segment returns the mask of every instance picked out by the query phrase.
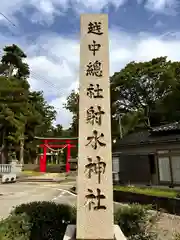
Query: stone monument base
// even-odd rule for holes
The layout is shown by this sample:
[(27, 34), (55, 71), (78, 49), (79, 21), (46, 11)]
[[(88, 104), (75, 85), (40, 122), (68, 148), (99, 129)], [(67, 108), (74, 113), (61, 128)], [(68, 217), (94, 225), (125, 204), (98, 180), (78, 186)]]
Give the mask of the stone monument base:
[(15, 183), (16, 181), (16, 177), (17, 177), (15, 173), (5, 173), (3, 174), (2, 175), (2, 180), (1, 180), (3, 184), (8, 183)]
[[(66, 229), (66, 230), (63, 240), (76, 240), (76, 225), (68, 225)], [(117, 240), (127, 240), (127, 239), (122, 232), (119, 226), (118, 225), (114, 225), (114, 239)]]

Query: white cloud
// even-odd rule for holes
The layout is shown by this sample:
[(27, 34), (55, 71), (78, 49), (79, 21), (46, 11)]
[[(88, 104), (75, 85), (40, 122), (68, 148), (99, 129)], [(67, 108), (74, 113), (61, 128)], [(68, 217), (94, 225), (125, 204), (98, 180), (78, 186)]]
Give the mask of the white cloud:
[(54, 106), (55, 110), (58, 112), (56, 120), (54, 123), (54, 125), (58, 124), (58, 123), (62, 124), (65, 128), (68, 128), (71, 122), (72, 114), (70, 112), (63, 108), (63, 106), (66, 102), (66, 98), (64, 97), (60, 97), (55, 99), (50, 102), (51, 105)]
[(177, 13), (176, 11), (178, 4), (179, 6), (178, 0), (147, 0), (146, 7), (148, 9), (155, 12), (159, 13), (175, 15)]
[[(58, 113), (56, 123), (60, 123), (67, 128), (71, 120), (71, 114), (63, 109), (63, 104), (66, 98), (72, 90), (78, 88), (79, 74), (78, 76), (79, 66), (79, 41), (71, 36), (67, 37), (63, 37), (54, 33), (47, 33), (42, 34), (35, 42), (27, 45), (26, 39), (22, 37), (17, 39), (10, 36), (0, 36), (0, 46), (2, 47), (6, 44), (16, 43), (25, 51), (28, 56), (28, 63), (31, 69), (31, 76), (30, 80), (31, 88), (35, 90), (42, 90), (48, 102), (54, 106)], [(131, 61), (144, 61), (152, 59), (154, 57), (167, 56), (172, 60), (180, 60), (180, 53), (176, 50), (180, 48), (180, 33), (167, 33), (160, 36), (156, 36), (149, 33), (129, 34), (118, 29), (117, 27), (112, 30), (110, 30), (110, 72), (111, 76), (115, 71), (118, 71)], [(36, 0), (31, 0), (34, 4)]]
[(137, 35), (130, 35), (124, 32), (112, 32), (110, 40), (110, 69), (112, 75), (116, 71), (118, 71), (125, 66), (128, 62), (133, 61), (146, 61), (150, 60), (155, 57), (166, 56), (170, 59), (180, 61), (180, 54), (177, 50), (180, 46), (180, 34), (176, 33), (169, 33), (166, 38), (166, 34), (159, 36), (146, 33), (140, 33)]
[(165, 25), (162, 21), (158, 20), (155, 24), (154, 27), (156, 28), (160, 28), (165, 26)]
[[(156, 13), (169, 14), (175, 15), (178, 4), (179, 6), (178, 0), (145, 0), (147, 1), (141, 0), (75, 0), (71, 1), (67, 0), (12, 0), (14, 1), (1, 0), (1, 12), (12, 22), (17, 26), (20, 24), (17, 18), (18, 13), (21, 12), (22, 14), (33, 22), (37, 22), (42, 24), (47, 23), (45, 24), (51, 25), (54, 21), (55, 15), (62, 15), (66, 13), (69, 8), (73, 8), (78, 14), (84, 12), (99, 12), (109, 4), (113, 4), (117, 8), (123, 5), (129, 1), (135, 1), (139, 4), (145, 3), (145, 8)], [(0, 14), (0, 24), (4, 24), (12, 30), (12, 26), (5, 17)], [(33, 9), (33, 13), (29, 17), (28, 12), (28, 8)]]
[[(54, 99), (49, 101), (50, 104), (53, 105), (58, 113), (56, 123), (60, 123), (64, 125), (62, 126), (68, 127), (71, 121), (71, 114), (63, 108), (63, 103), (65, 103), (66, 98), (70, 93), (74, 89), (78, 89), (79, 52), (79, 46), (78, 41), (70, 38), (64, 38), (58, 35), (54, 34), (47, 34), (37, 39), (35, 46), (26, 47), (27, 51), (31, 57), (29, 57), (28, 62), (29, 63), (32, 75), (31, 76), (30, 82), (32, 89), (37, 90), (42, 90), (46, 99)], [(41, 47), (41, 50), (43, 50), (39, 56), (38, 51)]]
[[(32, 56), (28, 59), (32, 72), (34, 73), (31, 79), (32, 88), (38, 90), (43, 90), (44, 94), (47, 99), (54, 99), (48, 102), (53, 105), (58, 112), (57, 120), (56, 123), (60, 123), (67, 127), (71, 120), (71, 114), (63, 109), (63, 104), (66, 98), (73, 88), (78, 88), (79, 52), (79, 42), (70, 38), (63, 38), (60, 36), (53, 35), (53, 36), (47, 34), (36, 41), (36, 46), (32, 48), (33, 47), (26, 48), (27, 52)], [(177, 33), (173, 35), (172, 39), (166, 39), (163, 35), (158, 37), (147, 33), (143, 33), (136, 35), (131, 35), (124, 32), (120, 32), (116, 30), (112, 30), (110, 33), (110, 71), (111, 75), (116, 71), (118, 71), (131, 61), (148, 61), (154, 57), (167, 56), (173, 60), (180, 60), (180, 53), (176, 50), (180, 48), (180, 35)], [(45, 50), (44, 54), (38, 55), (36, 50), (41, 46), (44, 46)], [(54, 52), (59, 60), (55, 62), (52, 60)], [(43, 45), (45, 42), (49, 42), (47, 44)]]
[[(154, 13), (169, 14), (173, 15), (177, 14), (177, 8), (179, 4), (179, 0), (119, 0), (75, 0), (71, 1), (67, 0), (15, 0), (9, 1), (5, 0), (1, 0), (0, 19), (0, 24), (5, 25), (13, 31), (13, 26), (8, 21), (1, 13), (5, 15), (11, 22), (17, 26), (20, 24), (17, 17), (19, 12), (20, 12), (26, 17), (33, 22), (38, 22), (38, 23), (51, 25), (54, 21), (55, 15), (61, 15), (65, 14), (69, 8), (73, 8), (78, 14), (84, 12), (99, 12), (109, 4), (113, 4), (117, 8), (123, 5), (129, 1), (135, 1), (139, 4), (145, 4), (145, 8), (153, 12)], [(33, 9), (33, 14), (32, 12), (30, 17), (28, 14), (28, 8)]]
[[(53, 23), (54, 17), (56, 15), (64, 14), (68, 9), (68, 8), (73, 6), (73, 7), (78, 13), (86, 11), (99, 12), (102, 8), (108, 6), (106, 5), (110, 3), (112, 4), (116, 7), (118, 7), (124, 4), (127, 0), (85, 0), (87, 1), (81, 0), (73, 0), (70, 6), (70, 1), (68, 0), (12, 0), (14, 1), (1, 0), (1, 12), (11, 19), (11, 20), (17, 24), (17, 19), (15, 18), (15, 14), (19, 12), (24, 13), (24, 15), (28, 15), (26, 11), (28, 7), (34, 8), (34, 14), (30, 17), (31, 21), (36, 22), (45, 22), (49, 24)], [(0, 22), (7, 23), (7, 21), (4, 17), (0, 15)]]

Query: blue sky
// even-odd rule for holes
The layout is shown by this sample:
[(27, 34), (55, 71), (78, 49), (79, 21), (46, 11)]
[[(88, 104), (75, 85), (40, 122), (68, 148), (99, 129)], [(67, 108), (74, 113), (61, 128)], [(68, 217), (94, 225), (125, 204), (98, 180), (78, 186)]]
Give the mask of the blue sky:
[[(5, 0), (1, 0), (0, 11), (2, 15), (0, 13), (0, 54), (2, 54), (2, 50), (5, 45), (14, 43), (19, 45), (24, 51), (28, 57), (27, 61), (30, 66), (31, 74), (29, 81), (33, 90), (42, 90), (47, 101), (54, 106), (58, 113), (56, 122), (68, 127), (71, 121), (71, 114), (63, 108), (63, 104), (71, 91), (78, 88), (79, 47), (80, 13), (107, 13), (109, 17), (110, 55), (110, 71), (111, 75), (116, 71), (120, 71), (129, 61), (145, 61), (160, 56), (167, 56), (172, 60), (180, 60), (180, 1), (176, 0), (74, 0), (70, 1), (66, 0), (15, 0), (9, 1)], [(11, 22), (10, 22), (3, 16), (4, 14)]]

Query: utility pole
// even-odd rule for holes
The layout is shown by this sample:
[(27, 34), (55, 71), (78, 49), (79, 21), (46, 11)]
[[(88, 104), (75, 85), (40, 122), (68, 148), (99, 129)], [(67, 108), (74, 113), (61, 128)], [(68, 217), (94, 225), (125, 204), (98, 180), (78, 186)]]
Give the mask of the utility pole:
[(121, 114), (118, 115), (119, 125), (119, 130), (120, 134), (120, 138), (121, 140), (123, 136), (122, 129), (121, 116)]
[(24, 135), (23, 133), (20, 139), (20, 163), (23, 164), (24, 164)]
[(11, 63), (9, 68), (8, 75), (8, 79), (12, 77), (13, 72), (13, 68), (14, 68), (12, 64)]

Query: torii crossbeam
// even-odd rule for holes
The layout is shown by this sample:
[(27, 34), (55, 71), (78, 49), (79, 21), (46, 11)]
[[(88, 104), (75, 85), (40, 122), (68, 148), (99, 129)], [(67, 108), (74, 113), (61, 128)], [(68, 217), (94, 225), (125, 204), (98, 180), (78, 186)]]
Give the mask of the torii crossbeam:
[(35, 139), (40, 140), (44, 143), (38, 145), (38, 147), (42, 148), (43, 149), (43, 153), (44, 154), (40, 155), (40, 172), (46, 172), (46, 161), (47, 149), (48, 147), (53, 148), (67, 148), (66, 168), (66, 172), (69, 172), (70, 170), (70, 165), (69, 161), (71, 156), (71, 148), (73, 148), (77, 146), (77, 142), (78, 138), (52, 138), (46, 137), (48, 138), (42, 137), (37, 137), (36, 135)]

